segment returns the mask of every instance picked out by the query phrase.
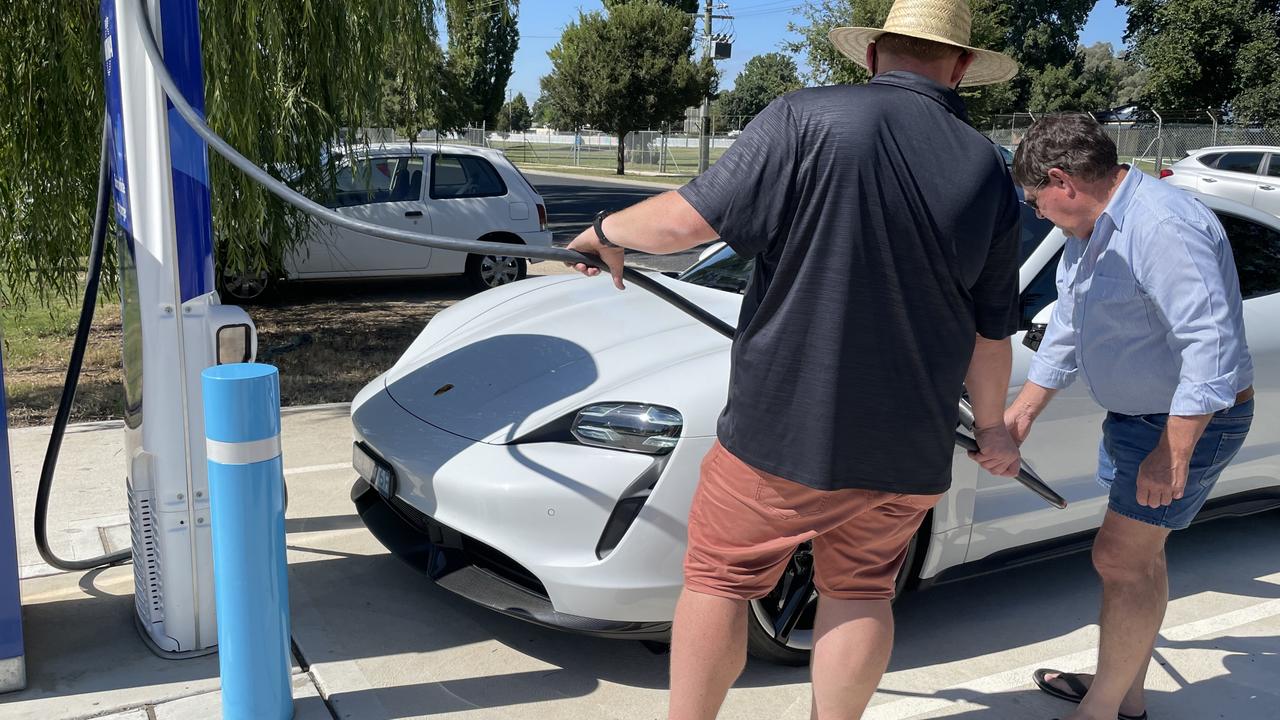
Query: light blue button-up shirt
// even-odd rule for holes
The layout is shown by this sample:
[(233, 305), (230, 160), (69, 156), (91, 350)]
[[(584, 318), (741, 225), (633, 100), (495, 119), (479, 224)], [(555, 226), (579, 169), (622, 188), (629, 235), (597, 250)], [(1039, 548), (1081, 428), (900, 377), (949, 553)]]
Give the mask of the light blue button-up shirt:
[(1082, 375), (1096, 401), (1109, 411), (1130, 415), (1165, 413), (1185, 416), (1209, 414), (1234, 405), (1237, 393), (1252, 384), (1253, 370), (1245, 336), (1240, 288), (1232, 252), (1224, 230), (1212, 211), (1188, 193), (1131, 169), (1114, 193), (1087, 240), (1068, 237), (1057, 273), (1058, 299), (1041, 344), (1030, 365), (1028, 380), (1049, 389), (1062, 389)]

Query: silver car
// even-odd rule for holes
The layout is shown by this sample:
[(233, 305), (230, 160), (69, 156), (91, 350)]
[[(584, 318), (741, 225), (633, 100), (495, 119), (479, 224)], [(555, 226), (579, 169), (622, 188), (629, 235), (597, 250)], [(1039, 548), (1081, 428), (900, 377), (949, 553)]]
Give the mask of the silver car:
[(1204, 148), (1192, 152), (1185, 158), (1162, 170), (1159, 177), (1170, 183), (1186, 189), (1225, 198), (1248, 205), (1274, 216), (1280, 217), (1280, 147), (1256, 146), (1220, 146)]

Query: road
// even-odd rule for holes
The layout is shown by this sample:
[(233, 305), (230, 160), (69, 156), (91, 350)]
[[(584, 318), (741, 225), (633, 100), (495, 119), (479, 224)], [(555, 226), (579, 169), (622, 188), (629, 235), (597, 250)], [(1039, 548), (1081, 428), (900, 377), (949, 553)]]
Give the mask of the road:
[[(547, 202), (550, 227), (554, 233), (554, 244), (559, 247), (565, 246), (583, 229), (589, 226), (596, 213), (603, 209), (616, 211), (661, 193), (661, 189), (638, 185), (632, 186), (594, 180), (590, 178), (570, 178), (526, 172), (524, 173)], [(701, 251), (700, 247), (689, 251), (663, 256), (629, 252), (628, 261), (636, 267), (664, 272), (684, 270), (696, 260)]]

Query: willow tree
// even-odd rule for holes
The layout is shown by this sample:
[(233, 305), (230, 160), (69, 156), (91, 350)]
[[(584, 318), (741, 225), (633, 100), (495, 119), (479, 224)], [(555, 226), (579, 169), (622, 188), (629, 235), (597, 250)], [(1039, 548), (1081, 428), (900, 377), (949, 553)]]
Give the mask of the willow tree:
[[(252, 160), (316, 195), (323, 189), (336, 145), (359, 139), (358, 128), (389, 125), (380, 79), (392, 68), (395, 81), (416, 90), (395, 112), (429, 116), (441, 102), (442, 71), (431, 0), (311, 0), (303, 4), (247, 0), (235, 2), (199, 2), (207, 111), (209, 125)], [(102, 72), (97, 4), (32, 0), (0, 1), (0, 270), (5, 298), (73, 293), (78, 282), (89, 240), (103, 108)], [(299, 240), (298, 217), (211, 152), (210, 167), (216, 259), (227, 272), (277, 271), (286, 250)]]

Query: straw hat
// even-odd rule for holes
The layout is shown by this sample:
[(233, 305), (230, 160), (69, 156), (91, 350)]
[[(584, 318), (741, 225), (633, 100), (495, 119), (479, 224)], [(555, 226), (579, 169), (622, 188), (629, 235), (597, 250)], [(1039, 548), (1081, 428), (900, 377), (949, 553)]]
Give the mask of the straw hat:
[(883, 34), (890, 33), (918, 38), (958, 47), (974, 54), (975, 58), (961, 83), (962, 86), (977, 86), (1007, 81), (1016, 75), (1019, 67), (1014, 60), (1002, 53), (970, 47), (972, 17), (967, 0), (895, 0), (883, 28), (837, 27), (831, 31), (829, 38), (838, 50), (866, 69), (866, 47)]

